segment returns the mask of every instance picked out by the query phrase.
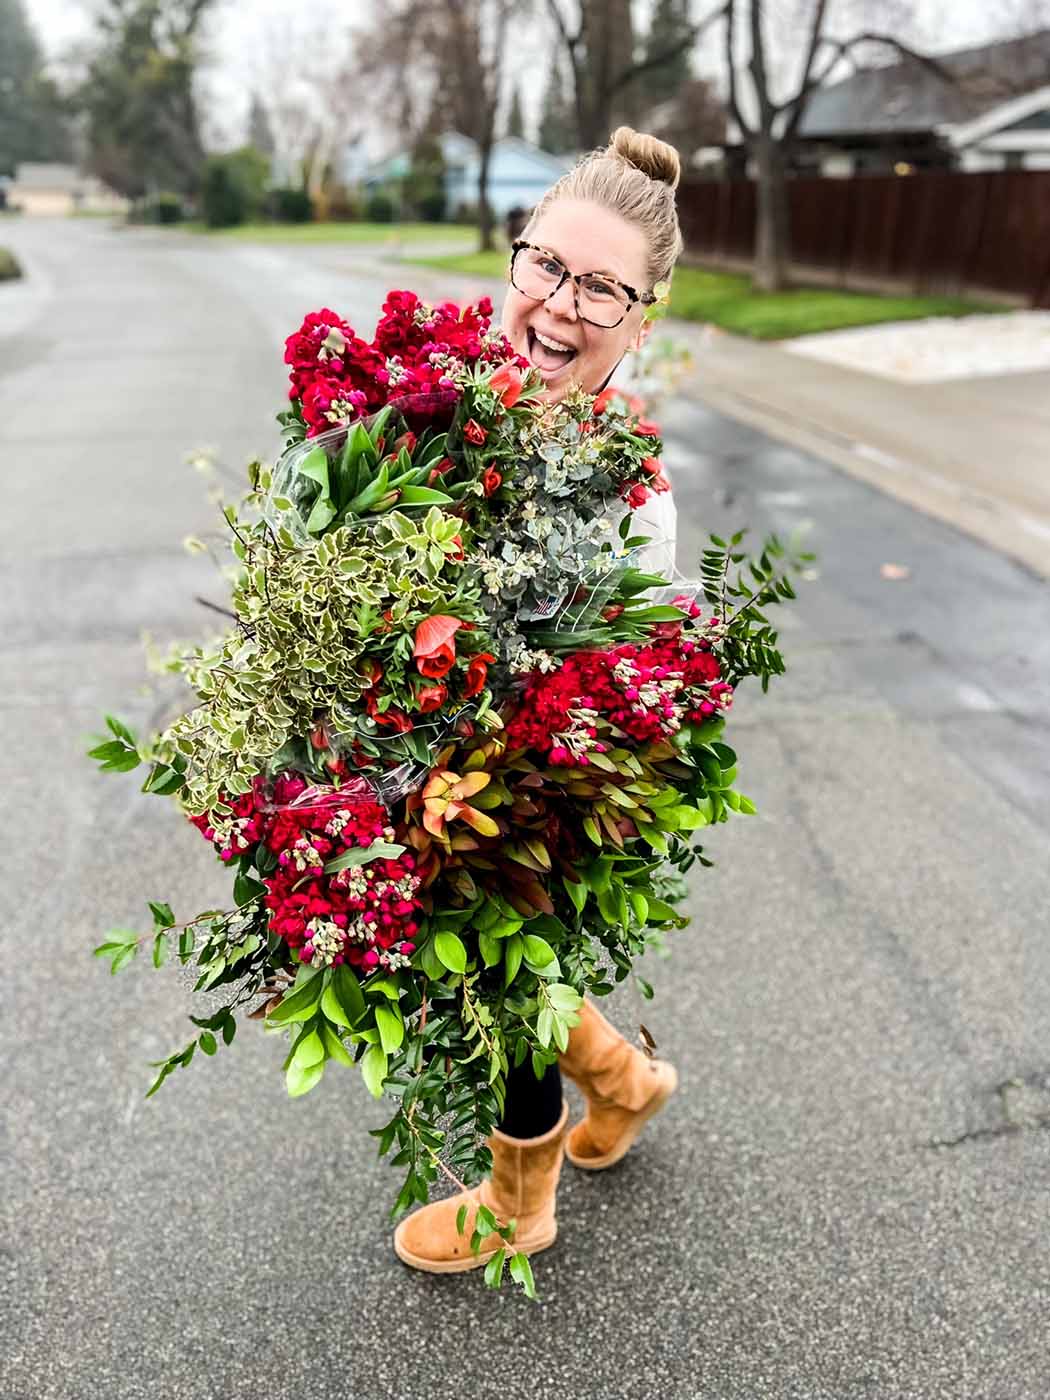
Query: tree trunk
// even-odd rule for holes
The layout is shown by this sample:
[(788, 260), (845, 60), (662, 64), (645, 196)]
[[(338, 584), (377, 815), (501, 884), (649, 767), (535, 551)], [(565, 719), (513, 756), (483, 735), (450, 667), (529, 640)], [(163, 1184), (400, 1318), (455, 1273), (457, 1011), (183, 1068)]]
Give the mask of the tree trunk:
[(488, 138), (478, 143), (479, 162), (478, 175), (478, 220), (479, 250), (483, 252), (494, 250), (494, 220), (488, 196), (489, 175), (492, 145), (492, 138), (490, 134)]
[(753, 276), (754, 286), (761, 291), (780, 291), (789, 285), (790, 243), (790, 227), (786, 175), (786, 152), (770, 133), (759, 133), (751, 148), (757, 167), (757, 221)]

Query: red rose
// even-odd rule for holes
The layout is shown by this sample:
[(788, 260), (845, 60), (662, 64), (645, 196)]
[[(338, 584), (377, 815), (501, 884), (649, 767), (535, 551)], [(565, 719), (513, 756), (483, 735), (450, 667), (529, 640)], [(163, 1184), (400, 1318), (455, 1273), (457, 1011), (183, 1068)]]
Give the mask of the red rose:
[(380, 726), (393, 728), (396, 732), (401, 733), (410, 732), (413, 728), (412, 721), (400, 710), (392, 706), (382, 713), (377, 713), (374, 717), (376, 724)]
[(632, 509), (636, 509), (645, 504), (649, 497), (650, 493), (647, 487), (641, 483), (635, 483), (626, 492), (624, 498)]
[(416, 693), (416, 698), (421, 712), (428, 713), (441, 707), (447, 697), (447, 687), (441, 683), (434, 685), (423, 686)]
[(463, 547), (461, 536), (457, 534), (452, 539), (452, 543), (457, 547), (456, 551), (448, 556), (455, 562), (463, 562), (465, 558), (465, 553)]
[(637, 422), (634, 426), (634, 431), (639, 435), (659, 438), (661, 430), (658, 425), (650, 420), (639, 418)]
[(455, 633), (465, 626), (460, 619), (445, 615), (434, 615), (423, 620), (416, 628), (413, 654), (418, 671), (427, 678), (440, 680), (448, 673), (455, 661)]
[(437, 481), (446, 473), (454, 468), (455, 464), (450, 458), (444, 457), (436, 466), (431, 469), (427, 482), (428, 486), (431, 486)]
[(487, 431), (473, 419), (469, 419), (464, 428), (464, 435), (467, 440), (477, 445), (483, 445), (487, 438)]
[(468, 665), (464, 695), (469, 698), (479, 693), (486, 684), (488, 665), (494, 661), (495, 657), (488, 653), (477, 653), (470, 661)]
[(649, 484), (652, 490), (657, 493), (663, 493), (671, 490), (671, 485), (663, 471), (662, 464), (658, 458), (650, 456), (644, 459), (641, 465), (651, 475), (652, 479)]
[(504, 407), (508, 409), (512, 408), (519, 398), (523, 387), (523, 378), (520, 372), (515, 366), (506, 363), (499, 366), (488, 382), (490, 387), (498, 393)]
[(609, 622), (615, 621), (624, 611), (624, 605), (618, 604), (609, 604), (602, 612), (600, 617)]
[(494, 467), (490, 466), (485, 471), (481, 479), (485, 496), (490, 497), (497, 491), (502, 484), (503, 479), (501, 475)]

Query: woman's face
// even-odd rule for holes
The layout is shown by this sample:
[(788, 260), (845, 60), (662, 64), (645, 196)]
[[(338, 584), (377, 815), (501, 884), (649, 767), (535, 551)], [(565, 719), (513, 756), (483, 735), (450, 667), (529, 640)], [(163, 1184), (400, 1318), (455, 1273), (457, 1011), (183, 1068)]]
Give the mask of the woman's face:
[[(596, 394), (627, 351), (639, 348), (651, 329), (640, 303), (634, 303), (619, 326), (603, 329), (579, 318), (575, 307), (574, 284), (568, 281), (545, 302), (532, 300), (510, 285), (503, 308), (502, 329), (515, 350), (537, 368), (548, 387), (547, 399), (557, 403), (575, 386)], [(527, 241), (551, 252), (573, 275), (599, 271), (641, 292), (648, 290), (647, 270), (648, 248), (645, 233), (616, 213), (589, 201), (561, 199), (554, 201), (528, 233)]]

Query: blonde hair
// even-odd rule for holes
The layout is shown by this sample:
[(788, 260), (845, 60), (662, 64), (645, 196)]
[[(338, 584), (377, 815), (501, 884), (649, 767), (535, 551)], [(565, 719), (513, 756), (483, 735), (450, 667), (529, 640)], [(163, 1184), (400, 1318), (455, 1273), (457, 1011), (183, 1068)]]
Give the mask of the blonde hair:
[(680, 159), (674, 147), (652, 136), (622, 125), (613, 133), (607, 147), (590, 152), (548, 190), (534, 210), (523, 237), (527, 237), (545, 211), (558, 199), (573, 199), (593, 202), (614, 212), (643, 230), (647, 238), (649, 287), (669, 279), (683, 246), (675, 202), (675, 192), (681, 173)]

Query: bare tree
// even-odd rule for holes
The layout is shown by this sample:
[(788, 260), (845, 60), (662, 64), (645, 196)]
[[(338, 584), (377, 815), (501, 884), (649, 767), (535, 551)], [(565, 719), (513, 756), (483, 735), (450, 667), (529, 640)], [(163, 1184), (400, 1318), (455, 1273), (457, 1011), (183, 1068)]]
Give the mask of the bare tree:
[(783, 96), (776, 93), (777, 55), (770, 44), (770, 12), (774, 7), (766, 0), (724, 0), (724, 57), (728, 87), (728, 107), (756, 171), (758, 209), (753, 281), (761, 290), (779, 290), (787, 285), (790, 256), (787, 173), (790, 157), (811, 97), (859, 51), (893, 53), (926, 67), (946, 82), (954, 82), (954, 77), (943, 65), (904, 42), (898, 34), (862, 27), (840, 39), (830, 32), (831, 0), (800, 0), (797, 10), (803, 41), (798, 71)]
[(567, 61), (571, 81), (579, 147), (588, 150), (606, 140), (618, 114), (617, 108), (638, 78), (671, 63), (693, 48), (702, 34), (724, 15), (724, 0), (681, 29), (677, 38), (666, 48), (648, 52), (642, 57), (636, 57), (633, 40), (624, 44), (624, 36), (630, 37), (630, 4), (608, 5), (599, 0), (547, 0), (548, 11)]
[[(403, 0), (399, 7), (389, 6), (380, 25), (368, 38), (368, 63), (371, 74), (384, 70), (400, 89), (416, 93), (418, 107), (414, 110), (406, 101), (401, 110), (402, 137), (411, 145), (424, 128), (448, 125), (474, 141), (478, 157), (477, 208), (480, 249), (493, 248), (494, 219), (489, 200), (489, 180), (512, 26), (527, 8), (517, 0)], [(421, 99), (426, 102), (426, 119), (420, 119)]]

